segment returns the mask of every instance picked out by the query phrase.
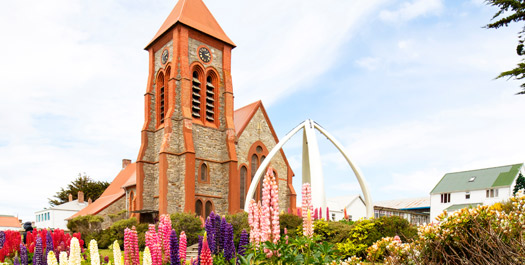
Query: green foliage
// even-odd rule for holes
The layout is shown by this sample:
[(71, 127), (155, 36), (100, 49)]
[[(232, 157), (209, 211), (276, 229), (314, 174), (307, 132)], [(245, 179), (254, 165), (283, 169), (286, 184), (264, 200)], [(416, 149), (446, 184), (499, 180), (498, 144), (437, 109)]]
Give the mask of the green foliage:
[(68, 229), (73, 232), (79, 232), (83, 235), (84, 235), (100, 231), (102, 229), (101, 226), (103, 219), (102, 217), (93, 215), (87, 215), (85, 216), (80, 216), (69, 220), (67, 224)]
[(342, 222), (328, 222), (324, 220), (318, 220), (314, 222), (314, 234), (320, 236), (322, 239), (331, 243), (339, 243), (345, 240), (351, 232), (352, 226)]
[(513, 191), (513, 195), (515, 196), (519, 190), (525, 190), (525, 179), (521, 173), (522, 172), (520, 172), (518, 177), (516, 181), (516, 184)]
[(248, 213), (243, 211), (244, 212), (240, 212), (233, 215), (226, 215), (225, 217), (228, 223), (232, 224), (233, 228), (234, 236), (234, 240), (235, 246), (237, 246), (239, 242), (241, 232), (244, 228), (249, 234), (250, 230), (248, 220)]
[[(492, 23), (486, 25), (485, 28), (492, 28), (496, 29), (513, 23), (525, 21), (525, 5), (522, 0), (486, 0), (486, 4), (500, 8), (493, 17), (492, 20), (497, 20)], [(525, 64), (523, 58), (522, 62), (518, 63), (517, 67), (511, 70), (503, 72), (495, 78), (500, 78), (505, 77), (509, 79), (521, 80), (521, 79), (525, 78)], [(524, 39), (525, 27), (518, 33), (518, 44), (516, 48), (516, 51), (519, 56), (525, 56), (524, 44), (525, 38)], [(518, 92), (517, 94), (525, 94), (525, 83), (521, 84), (522, 91)]]
[(298, 231), (300, 230), (299, 234), (302, 234), (302, 230), (301, 226), (303, 221), (302, 218), (296, 215), (285, 213), (284, 213), (279, 216), (280, 226), (281, 232), (283, 232), (285, 227), (287, 229), (289, 234), (294, 234)]
[(336, 247), (339, 252), (345, 257), (357, 255), (358, 256), (364, 257), (366, 249), (375, 242), (381, 238), (381, 234), (377, 230), (376, 223), (372, 220), (362, 220), (357, 222), (352, 226), (350, 231), (344, 241), (340, 243), (336, 243)]
[(398, 216), (390, 216), (388, 217), (384, 216), (374, 220), (379, 233), (381, 237), (390, 237), (399, 236), (403, 242), (406, 242), (417, 237), (417, 228), (409, 223), (408, 220)]
[(114, 223), (108, 228), (104, 230), (94, 233), (89, 234), (85, 236), (87, 242), (92, 239), (94, 239), (97, 241), (99, 248), (104, 249), (109, 247), (116, 239), (121, 247), (122, 245), (123, 247), (124, 231), (127, 227), (131, 229), (134, 225), (137, 231), (139, 242), (139, 248), (143, 248), (145, 246), (145, 242), (144, 235), (148, 228), (148, 224), (139, 224), (136, 218), (126, 219), (120, 220)]
[(187, 237), (188, 246), (193, 244), (198, 243), (198, 235), (203, 235), (204, 231), (203, 225), (199, 217), (193, 214), (189, 213), (177, 213), (169, 215), (171, 219), (173, 228), (179, 234), (184, 230)]
[(83, 192), (86, 199), (90, 198), (94, 201), (99, 198), (102, 193), (106, 190), (110, 183), (105, 181), (96, 181), (92, 179), (88, 176), (79, 174), (77, 178), (67, 185), (66, 188), (61, 188), (54, 196), (56, 199), (49, 198), (48, 200), (50, 205), (53, 206), (59, 205), (65, 203), (69, 201), (69, 194), (71, 194), (74, 200), (78, 199), (78, 192), (81, 191)]

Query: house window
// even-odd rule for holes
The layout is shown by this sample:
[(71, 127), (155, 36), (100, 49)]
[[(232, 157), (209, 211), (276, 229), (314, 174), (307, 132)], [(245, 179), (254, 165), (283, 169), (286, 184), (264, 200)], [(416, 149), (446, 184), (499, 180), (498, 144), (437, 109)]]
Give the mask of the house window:
[(466, 192), (465, 195), (465, 199), (470, 199), (470, 192)]
[(211, 201), (207, 201), (205, 205), (205, 218), (207, 218), (210, 214), (213, 209), (213, 206)]
[(491, 198), (498, 197), (498, 189), (490, 189), (486, 190), (486, 198)]
[(200, 119), (201, 115), (201, 83), (199, 79), (199, 73), (196, 71), (193, 72), (192, 87), (192, 117), (195, 118)]
[(336, 214), (334, 213), (332, 213), (331, 217), (332, 221), (335, 221), (336, 217)]
[(445, 194), (441, 194), (441, 203), (449, 203), (450, 201), (450, 193), (443, 193)]
[(246, 192), (246, 182), (247, 168), (244, 166), (242, 166), (240, 170), (240, 208), (243, 209), (244, 209), (245, 200)]
[(199, 177), (200, 175), (199, 180), (202, 182), (208, 182), (208, 169), (206, 164), (204, 163), (202, 163), (200, 167), (200, 172)]
[(201, 200), (197, 200), (195, 204), (195, 211), (197, 215), (202, 216), (203, 216), (203, 204)]

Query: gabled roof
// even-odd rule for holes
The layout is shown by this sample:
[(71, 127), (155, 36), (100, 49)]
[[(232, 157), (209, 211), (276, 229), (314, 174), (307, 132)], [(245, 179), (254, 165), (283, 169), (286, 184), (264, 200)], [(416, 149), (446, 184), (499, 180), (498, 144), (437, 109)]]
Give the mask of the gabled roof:
[(355, 202), (359, 202), (360, 200), (363, 205), (365, 205), (364, 201), (360, 195), (356, 194), (356, 195), (343, 196), (330, 198), (327, 198), (326, 201), (328, 208), (333, 211), (341, 211), (345, 208), (347, 208)]
[(446, 212), (452, 212), (460, 209), (467, 208), (474, 208), (482, 204), (480, 203), (473, 203), (471, 204), (456, 204), (452, 205), (444, 210), (448, 211)]
[(517, 164), (497, 167), (449, 173), (445, 174), (441, 180), (430, 193), (433, 194), (449, 192), (480, 190), (495, 187), (502, 187), (511, 186), (515, 178), (516, 178), (521, 167), (523, 167), (523, 163)]
[(120, 198), (125, 195), (125, 190), (121, 187), (128, 182), (130, 178), (136, 179), (136, 163), (131, 163), (122, 170), (119, 173), (104, 192), (98, 199), (72, 216), (67, 219), (71, 219), (80, 216), (89, 215), (93, 215), (98, 213), (107, 207)]
[(152, 40), (146, 47), (146, 49), (158, 38), (177, 23), (181, 23), (185, 25), (207, 34), (213, 37), (229, 44), (234, 47), (236, 46), (231, 39), (227, 36), (213, 16), (202, 0), (179, 0), (174, 8), (162, 25)]
[(22, 227), (21, 224), (21, 223), (17, 217), (11, 216), (0, 216), (0, 227), (20, 228)]
[(413, 198), (382, 201), (375, 202), (374, 205), (375, 206), (397, 209), (402, 210), (410, 210), (426, 208), (430, 208), (430, 197), (426, 196), (428, 197)]
[(259, 100), (234, 111), (234, 125), (237, 137), (238, 136), (239, 137), (250, 121), (256, 112), (259, 106), (262, 106), (262, 102)]
[(88, 203), (87, 202), (79, 203), (78, 200), (74, 200), (74, 201), (64, 203), (50, 208), (41, 210), (34, 213), (46, 212), (44, 211), (55, 210), (61, 210), (78, 211), (82, 209), (88, 205)]

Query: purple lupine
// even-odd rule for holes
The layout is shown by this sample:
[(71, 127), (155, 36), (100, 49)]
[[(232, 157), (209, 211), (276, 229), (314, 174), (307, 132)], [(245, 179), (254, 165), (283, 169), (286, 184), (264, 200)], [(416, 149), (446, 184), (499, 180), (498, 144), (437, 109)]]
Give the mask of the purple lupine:
[(223, 241), (224, 247), (224, 256), (227, 261), (232, 260), (235, 256), (235, 249), (233, 233), (233, 226), (225, 221), (226, 220), (223, 220), (226, 224)]
[(43, 265), (43, 257), (42, 240), (40, 236), (41, 235), (38, 235), (36, 241), (36, 243), (34, 251), (33, 261), (33, 265)]
[(212, 250), (212, 253), (215, 248), (215, 244), (213, 236), (215, 233), (214, 225), (215, 219), (215, 213), (212, 211), (208, 217), (207, 217), (205, 225), (205, 230), (207, 233), (208, 237), (208, 241), (210, 248), (211, 252)]
[[(214, 242), (216, 241), (215, 236), (214, 234), (210, 234), (212, 235), (208, 235), (207, 238), (208, 242)], [(214, 244), (209, 244), (210, 252), (213, 253), (216, 251), (216, 245)]]
[(28, 265), (28, 255), (27, 248), (23, 245), (25, 244), (20, 244), (20, 253), (21, 261), (21, 265)]
[(214, 233), (215, 251), (211, 253), (219, 253), (221, 249), (220, 250), (220, 246), (222, 245), (221, 239), (222, 241), (221, 234), (221, 219), (220, 215), (215, 215), (214, 229)]
[(43, 265), (47, 265), (47, 261), (48, 253), (51, 251), (53, 251), (53, 242), (52, 238), (51, 233), (48, 229), (46, 237), (46, 245), (45, 256), (43, 258)]
[(177, 236), (177, 232), (173, 229), (172, 230), (169, 237), (170, 247), (170, 258), (171, 264), (180, 264), (179, 249), (179, 245)]
[(13, 265), (20, 265), (19, 259), (18, 256), (15, 256), (13, 259)]
[(238, 255), (243, 256), (245, 255), (245, 252), (249, 243), (249, 236), (245, 229), (241, 232), (238, 249)]
[(5, 233), (4, 231), (0, 231), (0, 249), (2, 249), (5, 242)]
[(221, 223), (219, 236), (219, 240), (216, 240), (218, 245), (217, 248), (218, 248), (217, 252), (219, 253), (225, 249), (225, 245), (226, 239), (225, 239), (227, 231), (228, 223), (225, 218), (226, 217), (223, 217)]
[(198, 265), (200, 265), (200, 258), (203, 242), (203, 236), (198, 236), (198, 256), (197, 261), (198, 259)]

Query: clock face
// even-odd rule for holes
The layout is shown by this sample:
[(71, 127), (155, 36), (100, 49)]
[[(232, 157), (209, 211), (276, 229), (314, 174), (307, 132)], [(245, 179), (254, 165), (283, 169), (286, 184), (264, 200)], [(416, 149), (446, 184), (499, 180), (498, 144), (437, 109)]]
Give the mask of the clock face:
[(211, 53), (209, 49), (205, 47), (200, 47), (198, 51), (199, 58), (205, 63), (209, 63), (211, 61), (212, 57)]
[(168, 50), (164, 50), (161, 56), (161, 60), (164, 65), (168, 60), (169, 58), (169, 54)]

